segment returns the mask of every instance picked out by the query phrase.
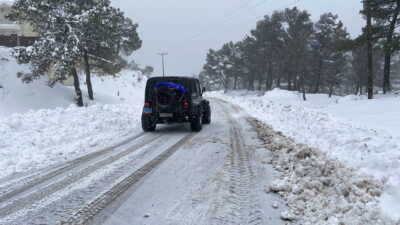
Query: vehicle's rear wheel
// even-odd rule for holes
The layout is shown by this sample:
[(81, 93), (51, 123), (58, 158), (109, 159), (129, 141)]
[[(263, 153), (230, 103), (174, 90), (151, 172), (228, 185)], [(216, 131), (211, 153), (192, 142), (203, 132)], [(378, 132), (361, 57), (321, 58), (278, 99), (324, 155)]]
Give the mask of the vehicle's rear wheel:
[(191, 130), (194, 132), (200, 132), (202, 129), (202, 116), (200, 115), (198, 116), (197, 116), (193, 118), (192, 117), (191, 124)]
[(209, 105), (206, 107), (206, 109), (203, 116), (203, 124), (210, 124), (211, 122), (211, 109)]
[(142, 128), (144, 132), (152, 132), (156, 130), (156, 125), (153, 120), (151, 116), (146, 115), (142, 115), (142, 119), (141, 120), (142, 124)]

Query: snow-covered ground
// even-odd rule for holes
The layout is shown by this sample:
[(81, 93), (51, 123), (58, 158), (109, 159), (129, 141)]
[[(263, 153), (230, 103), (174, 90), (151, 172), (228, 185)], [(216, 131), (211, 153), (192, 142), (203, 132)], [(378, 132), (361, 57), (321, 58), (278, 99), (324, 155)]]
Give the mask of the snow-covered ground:
[[(96, 100), (92, 102), (86, 99), (86, 90), (84, 91), (86, 108), (79, 108), (74, 105), (74, 92), (73, 88), (57, 84), (54, 88), (48, 88), (46, 76), (29, 84), (23, 84), (16, 74), (21, 71), (26, 71), (30, 68), (26, 65), (18, 65), (11, 55), (11, 50), (7, 48), (0, 48), (0, 171), (0, 178), (33, 169), (38, 169), (65, 161), (109, 146), (140, 132), (139, 121), (143, 101), (145, 80), (141, 74), (133, 71), (123, 71), (115, 77), (106, 76), (100, 77), (93, 76), (93, 85)], [(85, 90), (85, 85), (82, 81), (81, 88)]]
[(357, 169), (359, 173), (370, 175), (385, 183), (384, 193), (380, 198), (380, 204), (383, 211), (386, 215), (396, 220), (400, 220), (400, 132), (398, 115), (400, 115), (399, 97), (396, 95), (380, 96), (375, 100), (369, 101), (362, 97), (354, 96), (328, 98), (326, 95), (308, 95), (308, 102), (302, 102), (300, 94), (281, 90), (275, 90), (264, 94), (241, 92), (235, 92), (227, 94), (220, 92), (207, 94), (211, 96), (223, 99), (241, 106), (249, 113), (279, 131), (301, 143), (319, 149), (328, 154), (328, 156), (339, 160), (349, 167)]
[[(0, 171), (0, 181), (27, 171), (36, 170), (64, 162), (113, 145), (141, 132), (139, 122), (143, 100), (145, 79), (138, 73), (130, 71), (123, 71), (116, 77), (92, 77), (96, 100), (92, 102), (87, 100), (85, 91), (85, 108), (78, 108), (73, 104), (74, 92), (72, 88), (57, 84), (53, 89), (47, 86), (45, 77), (30, 84), (23, 84), (16, 76), (16, 72), (29, 70), (28, 66), (18, 65), (10, 55), (11, 51), (6, 48), (0, 48)], [(337, 159), (349, 167), (357, 169), (355, 172), (339, 166), (334, 169), (334, 175), (348, 180), (342, 184), (356, 185), (358, 178), (374, 188), (384, 183), (384, 191), (380, 198), (380, 206), (385, 214), (395, 220), (400, 220), (400, 135), (398, 115), (400, 116), (399, 95), (380, 96), (375, 100), (370, 101), (358, 96), (337, 97), (329, 98), (325, 95), (309, 95), (307, 102), (302, 101), (300, 94), (279, 90), (275, 90), (264, 94), (237, 92), (226, 94), (221, 92), (209, 93), (208, 96), (220, 98), (239, 105), (249, 113), (274, 129), (281, 132), (299, 142), (323, 151), (330, 158)], [(309, 179), (320, 179), (319, 172), (332, 164), (336, 165), (336, 161), (331, 161), (324, 156), (318, 157), (327, 165), (300, 164), (304, 162), (290, 161), (301, 172), (308, 170), (317, 169)], [(276, 154), (281, 163), (298, 156), (296, 151), (286, 157)], [(323, 207), (323, 203), (312, 206), (304, 215), (313, 215), (313, 210)], [(299, 187), (307, 184), (293, 176), (283, 181), (292, 179)], [(368, 193), (364, 193), (356, 199), (372, 202)], [(340, 194), (340, 190), (329, 190), (331, 200)], [(370, 181), (363, 176), (357, 177), (356, 173), (373, 176), (376, 182)], [(365, 184), (363, 188), (352, 188), (352, 194), (359, 194), (359, 190), (365, 191)], [(296, 201), (297, 195), (287, 195), (286, 199)], [(356, 212), (357, 207), (340, 215)], [(380, 190), (366, 190), (380, 194)], [(366, 214), (362, 213), (350, 220)], [(80, 85), (85, 90), (84, 82)]]
[(38, 169), (78, 157), (88, 153), (111, 145), (140, 131), (138, 125), (140, 116), (138, 114), (139, 108), (120, 104), (122, 105), (96, 105), (85, 108), (80, 108), (73, 106), (51, 110), (46, 109), (20, 114), (16, 114), (0, 119), (0, 167), (1, 171), (0, 178), (15, 173), (19, 173), (34, 169)]
[(53, 88), (47, 87), (45, 78), (30, 84), (25, 84), (19, 79), (17, 77), (17, 72), (25, 72), (29, 71), (29, 65), (18, 65), (13, 57), (11, 56), (12, 50), (8, 48), (0, 47), (0, 117), (7, 116), (17, 112), (26, 112), (30, 110), (35, 110), (45, 108), (53, 108), (61, 106), (68, 106), (74, 97), (69, 89), (60, 85), (57, 85)]
[[(165, 144), (153, 146), (147, 151), (156, 151), (168, 143), (171, 138), (178, 142), (178, 135), (190, 135), (191, 139), (180, 146), (179, 150), (137, 185), (132, 186), (127, 192), (108, 207), (90, 224), (97, 225), (123, 225), (127, 224), (168, 225), (199, 224), (203, 225), (220, 224), (265, 224), (282, 225), (287, 223), (280, 219), (280, 213), (287, 210), (284, 203), (277, 195), (270, 193), (265, 193), (265, 187), (280, 176), (265, 162), (271, 159), (271, 154), (263, 149), (255, 131), (242, 116), (241, 111), (236, 113), (230, 105), (212, 101), (212, 107), (214, 120), (210, 125), (204, 126), (201, 133), (190, 133), (186, 127), (177, 126), (175, 132), (168, 126), (164, 131), (160, 141)], [(163, 132), (161, 128), (159, 132)]]

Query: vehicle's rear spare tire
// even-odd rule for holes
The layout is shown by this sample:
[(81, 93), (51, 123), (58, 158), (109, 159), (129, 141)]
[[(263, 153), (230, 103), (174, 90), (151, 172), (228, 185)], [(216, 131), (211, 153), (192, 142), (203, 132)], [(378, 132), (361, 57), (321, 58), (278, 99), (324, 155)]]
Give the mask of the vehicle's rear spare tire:
[[(158, 110), (160, 110), (164, 112), (172, 112), (179, 108), (184, 97), (184, 92), (182, 92), (176, 89), (166, 86), (160, 86), (155, 89), (156, 96), (155, 94), (156, 100), (154, 101), (155, 103), (156, 101)], [(175, 85), (176, 84), (170, 83), (167, 84), (171, 85)], [(181, 86), (176, 86), (179, 87)]]
[(198, 116), (193, 118), (192, 118), (190, 123), (191, 127), (191, 130), (194, 132), (200, 132), (202, 129), (202, 116)]
[(141, 120), (142, 124), (142, 128), (144, 132), (151, 132), (155, 131), (156, 127), (156, 122), (155, 124), (151, 116), (147, 115), (144, 115), (143, 113)]

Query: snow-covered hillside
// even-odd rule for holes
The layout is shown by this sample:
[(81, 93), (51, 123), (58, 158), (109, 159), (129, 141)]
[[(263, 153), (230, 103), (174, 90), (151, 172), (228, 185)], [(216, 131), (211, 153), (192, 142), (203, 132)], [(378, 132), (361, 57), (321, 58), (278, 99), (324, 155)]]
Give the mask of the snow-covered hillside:
[(16, 112), (26, 112), (30, 110), (35, 110), (45, 108), (54, 108), (60, 106), (67, 106), (72, 103), (73, 96), (71, 90), (58, 84), (53, 88), (47, 87), (45, 78), (30, 84), (23, 84), (21, 80), (17, 78), (17, 72), (25, 72), (29, 70), (28, 65), (18, 65), (15, 60), (11, 55), (12, 50), (8, 48), (0, 47), (0, 86), (3, 88), (0, 88), (0, 116), (6, 116)]
[[(68, 87), (58, 84), (51, 89), (47, 84), (47, 79), (45, 76), (40, 79), (28, 84), (23, 83), (17, 76), (17, 72), (29, 71), (29, 65), (18, 65), (13, 57), (11, 56), (12, 50), (8, 48), (0, 47), (0, 87), (0, 117), (8, 116), (14, 113), (24, 113), (30, 110), (49, 109), (54, 109), (58, 107), (67, 107), (74, 103), (74, 91), (72, 87)], [(128, 103), (134, 103), (142, 100), (143, 92), (144, 79), (139, 73), (131, 71), (123, 71), (116, 77), (104, 76), (106, 77), (93, 77), (93, 87), (95, 91), (96, 99), (94, 103), (85, 99), (85, 104), (90, 105), (97, 103), (105, 104)], [(84, 82), (82, 80), (81, 87), (86, 96), (86, 90)]]
[(400, 182), (400, 122), (398, 118), (400, 114), (399, 95), (378, 96), (376, 100), (369, 101), (363, 97), (356, 96), (338, 97), (329, 98), (325, 95), (309, 95), (307, 102), (302, 101), (300, 94), (281, 90), (276, 90), (263, 94), (244, 92), (236, 92), (225, 94), (221, 92), (208, 94), (212, 97), (217, 97), (240, 105), (251, 115), (272, 126), (275, 130), (280, 131), (299, 142), (326, 152), (330, 157), (335, 158), (364, 174), (371, 175), (385, 183), (384, 194), (381, 198), (381, 203), (384, 213), (396, 220), (400, 219)]
[[(92, 102), (86, 98), (84, 103), (88, 106), (80, 109), (74, 105), (74, 92), (73, 88), (57, 84), (54, 88), (47, 87), (46, 76), (29, 84), (25, 84), (15, 75), (20, 71), (26, 71), (30, 68), (26, 65), (18, 65), (11, 55), (11, 50), (6, 48), (0, 48), (0, 104), (0, 171), (0, 178), (13, 174), (33, 169), (38, 169), (72, 159), (80, 156), (112, 145), (140, 132), (139, 121), (143, 102), (145, 79), (141, 74), (133, 71), (123, 71), (116, 77), (93, 77), (93, 85), (96, 100)], [(85, 90), (83, 80), (80, 87)]]

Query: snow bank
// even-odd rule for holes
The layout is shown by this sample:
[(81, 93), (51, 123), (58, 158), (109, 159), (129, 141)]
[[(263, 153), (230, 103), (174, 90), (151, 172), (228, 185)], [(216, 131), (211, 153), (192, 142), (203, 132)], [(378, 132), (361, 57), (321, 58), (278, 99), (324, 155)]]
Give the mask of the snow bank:
[[(232, 95), (225, 95), (221, 92), (208, 94), (211, 96), (220, 98), (237, 104), (243, 107), (247, 112), (286, 135), (295, 139), (296, 141), (321, 150), (331, 157), (339, 160), (349, 167), (356, 168), (361, 173), (371, 175), (380, 181), (384, 182), (384, 192), (380, 199), (383, 211), (394, 219), (400, 220), (400, 167), (400, 137), (395, 135), (398, 130), (384, 129), (383, 121), (390, 120), (397, 123), (400, 112), (398, 105), (399, 98), (395, 97), (379, 99), (371, 102), (352, 97), (341, 98), (337, 97), (330, 99), (322, 95), (309, 95), (309, 102), (303, 103), (297, 94), (285, 91), (277, 90), (262, 96), (255, 96), (254, 94), (236, 93)], [(370, 110), (361, 111), (353, 117), (359, 116), (383, 129), (378, 130), (361, 124), (361, 121), (351, 121), (343, 118), (348, 114), (353, 115), (351, 110), (372, 107), (373, 103), (381, 105)], [(344, 111), (343, 115), (327, 114), (331, 111), (334, 113), (340, 110)], [(380, 112), (383, 117), (372, 116)], [(392, 106), (391, 109), (382, 105)], [(372, 104), (367, 106), (363, 104)]]
[(6, 118), (0, 119), (0, 170), (1, 168), (0, 178), (15, 173), (27, 171), (31, 169), (38, 169), (55, 164), (81, 156), (89, 152), (106, 147), (140, 131), (138, 124), (139, 124), (140, 112), (139, 106), (135, 107), (128, 105), (118, 104), (120, 105), (96, 105), (85, 108), (80, 108), (73, 106), (66, 108), (58, 108), (54, 110), (43, 110), (33, 111), (23, 114), (14, 114)]
[(81, 87), (84, 91), (86, 108), (79, 108), (74, 105), (74, 91), (72, 87), (68, 87), (58, 84), (53, 88), (47, 87), (47, 78), (44, 77), (29, 84), (23, 84), (16, 74), (21, 71), (29, 71), (29, 65), (18, 65), (11, 55), (11, 48), (0, 48), (0, 171), (0, 178), (13, 174), (33, 169), (38, 169), (69, 160), (117, 143), (131, 134), (141, 132), (139, 125), (144, 95), (145, 78), (139, 72), (129, 71), (123, 71), (115, 77), (107, 76), (94, 76), (92, 81), (95, 94), (95, 101), (88, 101), (85, 84), (82, 79)]
[(36, 110), (44, 108), (66, 107), (73, 102), (73, 92), (68, 88), (61, 85), (57, 85), (53, 88), (47, 87), (47, 80), (43, 78), (32, 83), (28, 84), (24, 84), (17, 76), (18, 72), (29, 72), (29, 65), (19, 65), (11, 55), (12, 50), (9, 48), (0, 47), (0, 86), (3, 88), (0, 88), (0, 118), (18, 112), (26, 112), (30, 110)]
[(274, 181), (270, 186), (266, 187), (266, 191), (277, 193), (284, 197), (289, 206), (290, 210), (282, 212), (282, 218), (286, 220), (293, 221), (297, 224), (312, 225), (336, 225), (340, 224), (353, 225), (380, 225), (393, 224), (395, 223), (381, 216), (378, 205), (377, 197), (381, 195), (382, 183), (368, 177), (363, 177), (356, 174), (337, 161), (331, 159), (317, 150), (309, 148), (303, 145), (297, 144), (292, 140), (274, 131), (269, 127), (258, 121), (252, 121), (255, 126), (261, 139), (264, 140), (265, 145), (273, 154), (273, 158), (270, 163), (279, 171), (283, 174), (281, 179)]

